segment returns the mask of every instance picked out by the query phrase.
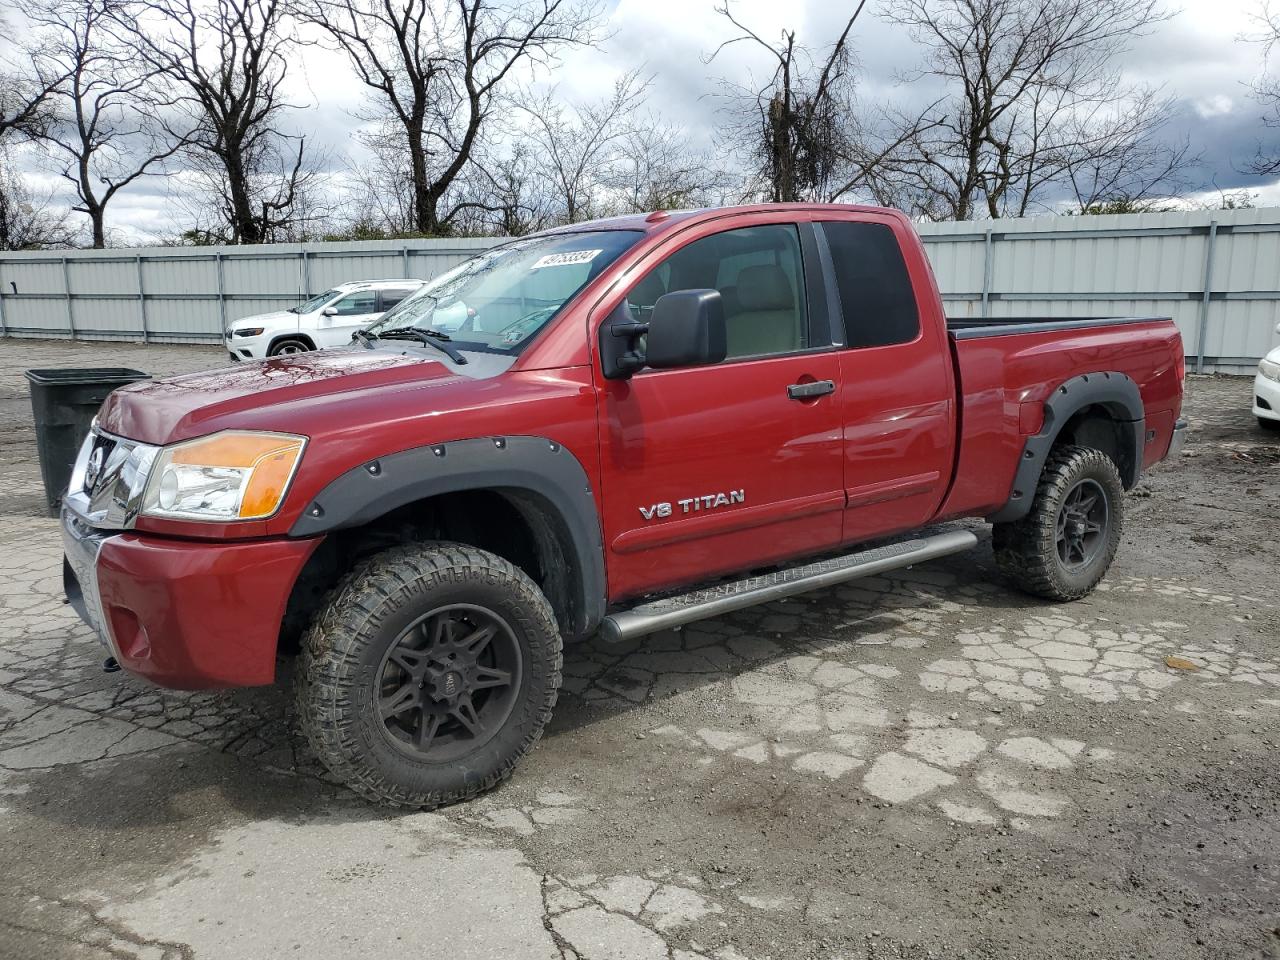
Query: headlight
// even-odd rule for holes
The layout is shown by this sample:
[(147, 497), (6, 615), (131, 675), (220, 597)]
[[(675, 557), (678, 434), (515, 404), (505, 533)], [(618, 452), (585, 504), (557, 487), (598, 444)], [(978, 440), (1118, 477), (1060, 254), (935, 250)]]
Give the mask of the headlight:
[(249, 337), (261, 335), (265, 328), (261, 327), (247, 327), (245, 328), (239, 328), (232, 331), (233, 336), (240, 337)]
[(1259, 373), (1264, 377), (1273, 380), (1280, 381), (1280, 362), (1263, 359), (1259, 364)]
[(266, 518), (274, 514), (282, 503), (306, 444), (305, 437), (284, 434), (229, 431), (167, 447), (161, 451), (150, 473), (141, 511), (146, 516), (214, 521), (234, 521)]

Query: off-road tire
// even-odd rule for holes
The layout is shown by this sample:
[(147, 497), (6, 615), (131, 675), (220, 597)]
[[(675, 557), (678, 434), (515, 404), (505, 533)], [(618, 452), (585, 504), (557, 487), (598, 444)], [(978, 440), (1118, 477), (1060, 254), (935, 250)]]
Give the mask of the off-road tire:
[[(1107, 455), (1092, 448), (1064, 445), (1053, 450), (1044, 466), (1030, 510), (1024, 518), (1011, 523), (998, 523), (993, 526), (993, 549), (998, 569), (1021, 591), (1055, 601), (1076, 600), (1090, 593), (1105, 574), (1114, 558), (1121, 538), (1123, 519), (1123, 487), (1117, 467)], [(1097, 553), (1080, 569), (1069, 569), (1059, 556), (1057, 521), (1068, 494), (1083, 480), (1093, 480), (1106, 496), (1108, 521)]]
[(1259, 427), (1265, 431), (1270, 432), (1280, 432), (1280, 420), (1272, 419), (1260, 416), (1257, 419)]
[[(551, 715), (561, 682), (562, 641), (553, 611), (543, 594), (527, 575), (502, 558), (470, 546), (444, 541), (393, 547), (360, 563), (333, 589), (303, 639), (295, 685), (295, 701), (300, 730), (323, 765), (356, 793), (380, 804), (427, 809), (470, 799), (504, 781), (538, 740)], [(434, 764), (395, 747), (376, 711), (378, 679), (384, 656), (413, 618), (450, 602), (472, 604), (490, 609), (504, 618), (519, 645), (523, 662), (515, 703), (496, 735), (460, 761)]]
[(295, 355), (299, 353), (311, 352), (315, 349), (304, 339), (292, 337), (285, 337), (271, 344), (267, 356), (272, 357), (284, 355)]

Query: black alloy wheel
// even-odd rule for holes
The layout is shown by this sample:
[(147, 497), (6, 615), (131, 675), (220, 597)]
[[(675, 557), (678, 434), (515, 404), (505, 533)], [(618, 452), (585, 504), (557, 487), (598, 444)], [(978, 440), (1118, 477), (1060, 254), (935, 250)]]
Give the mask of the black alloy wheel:
[(402, 631), (384, 656), (378, 676), (378, 709), (386, 732), (397, 746), (413, 755), (439, 762), (455, 760), (489, 741), (509, 718), (520, 684), (523, 661), (519, 645), (509, 624), (490, 609), (468, 604), (454, 604), (431, 611)]
[(556, 701), (561, 678), (563, 642), (552, 606), (528, 574), (499, 556), (465, 544), (435, 541), (398, 545), (361, 561), (332, 589), (303, 640), (294, 686), (299, 727), (319, 760), (352, 790), (378, 803), (426, 809), (469, 799), (505, 780), (542, 735)]
[(1095, 480), (1086, 478), (1078, 482), (1068, 493), (1059, 512), (1056, 527), (1056, 542), (1058, 555), (1064, 567), (1070, 570), (1077, 570), (1093, 562), (1105, 545), (1109, 513), (1107, 495)]

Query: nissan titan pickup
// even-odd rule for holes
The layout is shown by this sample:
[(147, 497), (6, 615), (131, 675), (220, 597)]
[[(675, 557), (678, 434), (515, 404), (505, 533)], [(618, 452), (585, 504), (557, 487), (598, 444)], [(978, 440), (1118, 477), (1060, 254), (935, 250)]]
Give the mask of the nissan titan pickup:
[(1057, 603), (1086, 596), (1106, 573), (1120, 543), (1125, 491), (1182, 443), (1183, 350), (1175, 324), (1162, 318), (948, 320), (923, 247), (907, 217), (893, 210), (844, 205), (766, 205), (621, 217), (555, 229), (492, 247), (423, 286), (341, 347), (127, 386), (109, 395), (79, 456), (61, 513), (66, 596), (125, 670), (165, 687), (191, 689), (271, 684), (289, 656), (300, 728), (325, 766), (358, 793), (377, 802), (425, 809), (471, 797), (505, 779), (538, 739), (558, 698), (564, 645), (593, 636), (619, 644), (727, 611), (974, 548), (973, 517), (987, 520), (998, 568), (1019, 589)]

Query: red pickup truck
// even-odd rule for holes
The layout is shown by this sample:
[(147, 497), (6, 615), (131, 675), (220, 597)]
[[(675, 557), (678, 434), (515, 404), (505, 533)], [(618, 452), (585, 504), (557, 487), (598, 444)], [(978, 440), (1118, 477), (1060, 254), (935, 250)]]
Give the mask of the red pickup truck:
[(1181, 443), (1184, 358), (1178, 330), (1165, 318), (947, 321), (923, 248), (907, 217), (892, 210), (840, 205), (768, 205), (618, 218), (556, 229), (487, 250), (428, 284), (342, 348), (131, 385), (110, 395), (78, 459), (62, 512), (67, 596), (125, 669), (167, 687), (200, 688), (272, 683), (279, 656), (297, 653), (296, 698), (302, 726), (323, 763), (365, 797), (424, 808), (469, 797), (503, 780), (540, 735), (558, 695), (563, 643), (596, 634), (618, 642), (760, 602), (972, 548), (973, 532), (938, 525), (961, 517), (987, 518), (999, 567), (1017, 587), (1057, 602), (1082, 597), (1104, 576), (1120, 540), (1124, 490)]

